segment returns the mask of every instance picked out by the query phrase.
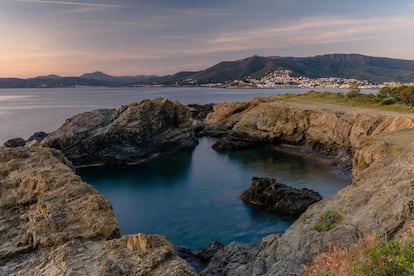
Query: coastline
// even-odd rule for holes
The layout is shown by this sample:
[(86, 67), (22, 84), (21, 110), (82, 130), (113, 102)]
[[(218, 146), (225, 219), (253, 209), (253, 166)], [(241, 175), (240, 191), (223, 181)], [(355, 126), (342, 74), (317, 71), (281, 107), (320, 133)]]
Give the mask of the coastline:
[[(317, 103), (317, 108), (312, 108), (308, 101), (293, 101), (276, 98), (255, 99), (241, 108), (236, 104), (224, 104), (215, 106), (213, 112), (208, 115), (205, 122), (210, 130), (226, 131), (232, 134), (239, 133), (237, 137), (255, 138), (259, 141), (271, 141), (283, 146), (283, 142), (295, 145), (304, 145), (306, 149), (321, 152), (329, 152), (328, 156), (340, 156), (351, 153), (353, 165), (352, 172), (353, 177), (352, 184), (340, 191), (334, 196), (313, 205), (282, 235), (272, 235), (264, 238), (259, 248), (247, 248), (232, 244), (224, 248), (220, 254), (225, 254), (237, 247), (248, 251), (249, 262), (244, 264), (242, 268), (245, 273), (253, 273), (257, 275), (288, 275), (296, 273), (303, 264), (309, 264), (315, 256), (324, 252), (334, 245), (346, 245), (356, 241), (358, 237), (367, 235), (376, 230), (386, 235), (388, 239), (398, 238), (408, 229), (413, 221), (412, 216), (413, 210), (409, 208), (414, 192), (410, 184), (414, 147), (411, 143), (401, 145), (401, 140), (412, 141), (413, 133), (414, 123), (414, 115), (395, 112), (385, 112), (358, 108), (349, 108), (337, 105)], [(342, 219), (330, 232), (317, 232), (314, 227), (322, 213), (327, 210), (336, 210)], [(216, 270), (218, 265), (229, 268), (241, 261), (234, 255), (220, 255), (227, 259), (226, 264), (217, 259), (209, 264), (204, 274)], [(380, 189), (387, 189), (387, 194), (382, 193)], [(387, 207), (382, 206), (384, 202), (388, 203)], [(285, 120), (283, 116), (287, 116), (290, 120)]]

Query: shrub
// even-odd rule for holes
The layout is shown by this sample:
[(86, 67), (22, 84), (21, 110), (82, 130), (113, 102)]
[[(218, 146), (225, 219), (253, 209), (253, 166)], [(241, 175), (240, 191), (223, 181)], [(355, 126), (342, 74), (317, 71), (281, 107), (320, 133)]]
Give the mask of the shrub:
[(402, 102), (409, 105), (414, 105), (414, 86), (406, 86), (399, 92), (399, 96), (400, 96)]
[(391, 105), (397, 102), (397, 99), (396, 99), (392, 97), (389, 97), (384, 99), (379, 103), (382, 105)]
[(401, 242), (394, 241), (382, 242), (378, 236), (371, 235), (364, 239), (360, 239), (357, 243), (352, 244), (347, 247), (343, 248), (334, 247), (326, 254), (318, 256), (313, 260), (313, 265), (307, 266), (305, 265), (300, 275), (310, 276), (323, 275), (406, 275), (414, 275), (414, 236), (412, 232), (405, 241)]
[(360, 92), (360, 89), (358, 84), (356, 83), (354, 83), (350, 85), (350, 90), (346, 93), (347, 97), (353, 98), (358, 96)]
[(315, 231), (322, 232), (327, 232), (334, 228), (342, 219), (342, 218), (336, 211), (332, 210), (327, 210), (325, 211), (324, 211), (319, 220), (319, 223), (315, 224), (313, 228), (314, 228)]

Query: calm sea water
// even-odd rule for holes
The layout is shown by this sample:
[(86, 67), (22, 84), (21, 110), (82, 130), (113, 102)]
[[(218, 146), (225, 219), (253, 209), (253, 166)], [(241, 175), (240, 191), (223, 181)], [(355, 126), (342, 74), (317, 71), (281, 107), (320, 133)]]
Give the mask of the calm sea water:
[(276, 95), (283, 93), (304, 93), (310, 89), (229, 89), (207, 88), (179, 88), (157, 87), (119, 88), (100, 88), (91, 88), (23, 89), (0, 89), (0, 144), (11, 138), (18, 137), (27, 138), (35, 132), (39, 130), (49, 132), (55, 130), (68, 118), (78, 113), (100, 108), (115, 108), (121, 105), (145, 99), (153, 99), (159, 97), (163, 97), (179, 101), (185, 104), (194, 103), (218, 103), (230, 101), (247, 101), (255, 97)]
[(136, 232), (164, 234), (172, 243), (196, 249), (207, 245), (211, 240), (219, 240), (226, 244), (233, 241), (259, 243), (265, 235), (284, 232), (295, 219), (291, 217), (283, 217), (263, 212), (244, 204), (239, 198), (240, 194), (249, 187), (252, 176), (273, 177), (286, 184), (299, 188), (306, 187), (319, 191), (324, 198), (333, 195), (336, 191), (350, 183), (350, 177), (337, 171), (297, 157), (264, 149), (257, 149), (226, 153), (219, 153), (212, 150), (211, 145), (215, 140), (211, 138), (202, 138), (195, 150), (163, 157), (138, 166), (113, 168), (101, 167), (81, 169), (77, 171), (85, 181), (92, 184), (97, 190), (111, 201), (123, 235)]
[[(204, 246), (212, 240), (219, 240), (225, 243), (234, 241), (259, 243), (266, 234), (283, 232), (293, 222), (293, 218), (276, 216), (259, 211), (241, 202), (238, 196), (248, 187), (253, 176), (266, 177), (273, 177), (286, 184), (297, 187), (308, 187), (321, 193), (325, 199), (350, 182), (350, 177), (332, 169), (296, 157), (260, 149), (226, 153), (217, 153), (210, 148), (214, 140), (210, 138), (202, 138), (195, 150), (163, 157), (141, 165), (132, 167), (92, 168), (78, 170), (81, 176), (112, 202), (117, 219), (124, 234), (141, 232), (163, 234), (174, 243), (195, 249)], [(164, 97), (184, 103), (216, 103), (232, 101), (247, 101), (255, 97), (274, 95), (284, 93), (304, 93), (309, 89), (268, 89), (264, 90), (197, 88), (164, 88), (147, 87), (143, 88), (86, 88), (64, 89), (0, 89), (0, 143), (17, 136), (26, 138), (35, 132), (41, 130), (49, 132), (60, 126), (65, 119), (77, 113), (98, 108), (116, 107), (123, 104), (148, 98)]]

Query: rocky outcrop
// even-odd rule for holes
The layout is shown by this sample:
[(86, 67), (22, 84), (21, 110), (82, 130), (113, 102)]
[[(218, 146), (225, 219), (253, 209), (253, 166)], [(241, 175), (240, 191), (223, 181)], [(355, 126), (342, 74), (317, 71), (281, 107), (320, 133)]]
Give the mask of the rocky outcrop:
[(250, 186), (240, 197), (243, 201), (258, 207), (266, 211), (282, 215), (287, 215), (298, 216), (304, 212), (309, 206), (323, 199), (320, 194), (314, 191), (305, 188), (299, 189), (287, 186), (281, 183), (277, 183), (275, 179), (267, 178), (260, 178), (254, 177)]
[(202, 276), (229, 275), (252, 275), (252, 264), (255, 255), (257, 251), (257, 247), (252, 244), (246, 244), (233, 242), (217, 252), (211, 260), (209, 264), (200, 274)]
[(48, 146), (59, 149), (77, 166), (96, 164), (134, 164), (163, 153), (169, 153), (194, 147), (197, 142), (190, 118), (190, 112), (188, 108), (178, 103), (165, 99), (159, 98), (154, 100), (145, 100), (138, 103), (133, 103), (116, 109), (101, 109), (76, 115), (69, 119), (57, 130), (52, 133), (42, 142)]
[(310, 103), (299, 103), (280, 97), (256, 98), (248, 103), (228, 103), (214, 106), (214, 111), (206, 117), (206, 131), (224, 133), (225, 137), (218, 142), (217, 148), (235, 150), (239, 144), (243, 148), (246, 144), (255, 145), (259, 143), (271, 145), (276, 149), (304, 156), (310, 155), (314, 158), (322, 158), (327, 157), (346, 167), (352, 165), (352, 154), (359, 148), (366, 137), (393, 130), (414, 127), (414, 120), (401, 115), (395, 114), (389, 116), (358, 109), (346, 108), (342, 111), (340, 106), (318, 105)]
[[(333, 246), (343, 246), (355, 242), (362, 236), (374, 233), (386, 239), (398, 238), (409, 229), (414, 220), (414, 172), (414, 116), (407, 114), (387, 112), (325, 104), (298, 101), (275, 97), (254, 100), (240, 110), (239, 104), (227, 104), (214, 106), (215, 111), (207, 116), (206, 121), (208, 128), (225, 132), (230, 136), (243, 137), (272, 145), (279, 149), (290, 149), (292, 153), (307, 154), (327, 156), (336, 162), (353, 162), (352, 184), (328, 199), (317, 202), (309, 207), (284, 234), (265, 236), (248, 271), (252, 271), (252, 275), (295, 275), (300, 271), (303, 264), (309, 264), (314, 257), (326, 251)], [(229, 274), (246, 275), (250, 274), (238, 274), (235, 269), (226, 272)], [(326, 216), (333, 220), (325, 221)]]
[(212, 259), (219, 251), (224, 249), (224, 245), (218, 241), (213, 241), (207, 246), (194, 251), (186, 247), (182, 247), (178, 246), (175, 247), (175, 254), (186, 260), (190, 264), (194, 267), (197, 272), (200, 272), (205, 269)]
[(90, 185), (83, 183), (75, 173), (71, 163), (57, 150), (37, 146), (12, 148), (0, 147), (0, 275), (16, 274), (21, 275), (196, 275), (193, 269), (182, 259), (173, 255), (173, 246), (162, 237), (141, 234), (120, 237), (118, 225), (109, 202), (95, 191)]

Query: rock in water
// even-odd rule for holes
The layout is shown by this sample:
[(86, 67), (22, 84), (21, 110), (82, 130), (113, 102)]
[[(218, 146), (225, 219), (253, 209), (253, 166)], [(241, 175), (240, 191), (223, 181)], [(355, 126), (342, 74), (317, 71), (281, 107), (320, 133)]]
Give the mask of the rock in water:
[(163, 153), (168, 153), (191, 148), (195, 146), (197, 142), (190, 118), (190, 110), (182, 104), (165, 99), (159, 98), (154, 100), (145, 100), (115, 109), (101, 109), (76, 115), (69, 119), (57, 130), (52, 133), (42, 142), (52, 147), (59, 149), (76, 165), (105, 164), (134, 164)]
[(13, 148), (18, 147), (25, 146), (26, 142), (24, 139), (19, 137), (20, 138), (16, 138), (10, 139), (4, 143), (4, 146), (8, 147), (12, 147)]
[(110, 202), (85, 183), (76, 175), (70, 162), (57, 150), (39, 146), (12, 148), (0, 147), (0, 275), (196, 275), (195, 271), (182, 259), (173, 255), (173, 245), (160, 236), (140, 234), (120, 237), (119, 230)]
[(261, 178), (253, 177), (250, 188), (244, 192), (240, 197), (243, 201), (261, 208), (268, 211), (283, 215), (292, 215), (297, 216), (304, 212), (309, 206), (323, 199), (322, 198), (319, 193), (306, 188), (300, 189), (290, 187), (278, 182), (274, 179), (268, 178)]

